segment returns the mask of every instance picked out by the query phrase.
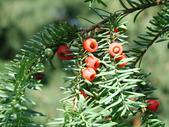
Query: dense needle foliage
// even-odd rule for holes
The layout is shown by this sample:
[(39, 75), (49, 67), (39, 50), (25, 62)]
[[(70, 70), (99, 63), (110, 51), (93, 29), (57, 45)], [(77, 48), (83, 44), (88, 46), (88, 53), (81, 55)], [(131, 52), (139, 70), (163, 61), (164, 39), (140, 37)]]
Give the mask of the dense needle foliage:
[[(66, 127), (119, 127), (130, 126), (130, 122), (135, 116), (139, 116), (141, 122), (141, 126), (150, 127), (163, 127), (164, 123), (160, 121), (156, 115), (156, 113), (147, 109), (147, 100), (155, 98), (152, 95), (154, 89), (148, 79), (148, 75), (141, 70), (140, 65), (144, 55), (152, 44), (162, 42), (168, 39), (169, 25), (169, 0), (140, 0), (136, 1), (130, 0), (118, 0), (125, 9), (112, 13), (105, 10), (92, 8), (96, 13), (103, 20), (87, 29), (81, 29), (75, 26), (72, 26), (66, 23), (58, 23), (46, 26), (43, 30), (33, 37), (16, 56), (7, 67), (8, 72), (1, 74), (0, 85), (0, 114), (0, 125), (3, 127), (33, 127), (52, 125), (58, 125)], [(65, 78), (69, 85), (68, 87), (64, 88), (65, 92), (70, 94), (69, 96), (63, 99), (64, 109), (62, 110), (64, 114), (64, 118), (57, 118), (52, 122), (45, 125), (40, 124), (34, 121), (34, 117), (41, 116), (45, 114), (34, 111), (30, 108), (30, 106), (36, 104), (25, 95), (27, 89), (38, 90), (42, 86), (41, 81), (34, 77), (37, 75), (44, 72), (45, 66), (48, 66), (55, 55), (55, 53), (59, 46), (65, 44), (71, 49), (73, 57), (71, 60), (63, 61), (66, 71), (70, 72), (71, 76)], [(157, 15), (153, 17), (145, 33), (139, 36), (132, 47), (128, 46), (127, 37), (126, 32), (127, 28), (121, 20), (125, 18), (125, 16), (137, 11), (133, 21), (135, 21), (140, 13), (149, 8), (154, 7), (155, 6), (160, 6), (161, 10)], [(93, 55), (98, 58), (99, 58), (100, 66), (97, 71), (96, 78), (92, 81), (88, 81), (82, 77), (82, 71), (86, 65), (84, 61), (89, 55)], [(112, 42), (117, 42), (122, 45), (127, 58), (121, 61), (116, 62), (116, 56), (112, 58), (109, 52), (109, 47)], [(93, 53), (84, 51), (83, 41), (88, 38), (94, 38), (97, 42), (99, 46), (97, 51)], [(102, 0), (87, 0), (84, 2), (90, 2), (91, 6), (96, 2), (106, 5)], [(127, 63), (126, 67), (119, 67), (123, 63)], [(99, 11), (105, 12), (101, 15)]]

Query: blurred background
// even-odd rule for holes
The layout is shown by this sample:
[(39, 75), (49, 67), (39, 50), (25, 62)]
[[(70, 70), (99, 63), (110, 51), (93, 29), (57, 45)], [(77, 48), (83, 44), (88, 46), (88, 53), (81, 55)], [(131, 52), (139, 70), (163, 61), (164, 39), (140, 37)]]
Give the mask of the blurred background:
[[(23, 47), (27, 40), (32, 37), (32, 35), (42, 29), (44, 25), (58, 21), (66, 20), (70, 23), (85, 27), (92, 25), (81, 18), (86, 18), (94, 22), (99, 22), (100, 20), (96, 14), (88, 8), (88, 4), (86, 4), (81, 0), (23, 0), (0, 0), (0, 72), (4, 72), (4, 65), (10, 61), (15, 55), (19, 49)], [(169, 49), (167, 49), (167, 42), (165, 43), (160, 43), (153, 46), (147, 53), (144, 58), (142, 66), (147, 73), (151, 72), (150, 81), (151, 79), (152, 83), (157, 89), (154, 94), (158, 97), (161, 103), (160, 109), (158, 112), (161, 119), (166, 123), (166, 127), (169, 127), (169, 108), (168, 109), (169, 101), (169, 56)], [(64, 96), (59, 86), (64, 86), (64, 79), (63, 79), (66, 75), (61, 69), (61, 64), (56, 57), (55, 64), (56, 70), (52, 71), (51, 73), (47, 73), (48, 81), (47, 79), (48, 84), (43, 87), (41, 91), (28, 91), (27, 94), (37, 103), (36, 110), (47, 114), (48, 118), (43, 118), (41, 122), (45, 122), (50, 119), (59, 116), (60, 114), (56, 109), (62, 106), (58, 101)], [(157, 12), (158, 8), (150, 9), (141, 14), (135, 23), (133, 23), (133, 18), (134, 14), (126, 17), (124, 21), (126, 22), (128, 28), (129, 42), (136, 38), (138, 34), (143, 32), (148, 22)], [(112, 2), (112, 0), (104, 0), (109, 4), (107, 10), (112, 12), (121, 8), (117, 1)], [(100, 7), (106, 9), (102, 6), (98, 5), (94, 5), (94, 7)]]

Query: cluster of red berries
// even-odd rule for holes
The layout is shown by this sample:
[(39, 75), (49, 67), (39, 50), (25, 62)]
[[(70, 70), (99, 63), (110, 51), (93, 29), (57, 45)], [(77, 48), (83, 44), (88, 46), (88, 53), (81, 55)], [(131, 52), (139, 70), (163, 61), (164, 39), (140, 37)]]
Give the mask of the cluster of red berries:
[[(127, 58), (125, 54), (123, 52), (123, 48), (121, 44), (117, 42), (113, 42), (109, 47), (109, 52), (114, 59), (115, 57), (115, 61), (118, 62), (125, 59), (126, 58)], [(73, 57), (72, 52), (71, 52), (69, 47), (65, 44), (61, 45), (57, 48), (57, 49), (56, 53), (58, 57), (62, 60), (69, 60), (73, 59)], [(94, 70), (95, 72), (100, 65), (99, 60), (99, 59), (92, 55), (91, 55), (87, 57), (85, 61), (86, 65), (88, 69), (86, 70), (88, 70), (92, 72), (94, 75)], [(88, 39), (83, 42), (83, 47), (86, 51), (91, 53), (96, 52), (98, 48), (98, 44), (96, 40), (91, 38)], [(118, 65), (120, 66), (118, 67), (122, 68), (126, 66), (128, 64), (125, 62)], [(92, 78), (90, 79), (88, 80), (90, 81), (94, 81), (92, 80), (94, 78)], [(88, 68), (93, 68), (91, 69)]]
[[(85, 60), (86, 66), (86, 68), (82, 70), (82, 77), (87, 80), (89, 81), (93, 81), (95, 79), (96, 75), (96, 70), (100, 67), (100, 63), (98, 58), (93, 55), (89, 55)], [(109, 47), (109, 51), (110, 55), (114, 58), (116, 62), (118, 62), (127, 58), (125, 54), (123, 52), (123, 48), (121, 44), (117, 42), (113, 42)], [(58, 57), (62, 60), (69, 60), (73, 59), (72, 52), (71, 52), (69, 47), (65, 44), (59, 46), (56, 52)], [(98, 48), (98, 44), (96, 40), (92, 38), (87, 38), (83, 43), (83, 47), (85, 50), (86, 51), (92, 53), (96, 52)], [(128, 64), (125, 62), (122, 63), (118, 65), (121, 68), (125, 67)]]
[[(85, 67), (82, 71), (82, 77), (87, 80), (89, 81), (93, 81), (94, 80), (96, 76), (96, 72), (97, 70), (100, 66), (100, 60), (92, 54), (85, 58), (85, 61), (84, 61), (86, 65), (86, 69)], [(98, 44), (96, 40), (91, 38), (86, 39), (83, 43), (83, 47), (87, 53), (88, 52), (93, 53), (97, 51), (98, 47)], [(80, 90), (80, 94), (84, 97), (86, 98), (88, 95), (82, 90)]]
[[(91, 82), (96, 78), (96, 72), (99, 67), (100, 67), (100, 63), (99, 59), (92, 54), (87, 57), (86, 58), (84, 62), (85, 62), (86, 66), (82, 71), (82, 77), (87, 80)], [(123, 48), (121, 44), (117, 42), (113, 42), (109, 47), (109, 51), (110, 55), (114, 58), (115, 62), (119, 62), (127, 58), (124, 52), (123, 53)], [(73, 57), (72, 52), (71, 52), (69, 47), (65, 44), (59, 46), (56, 52), (57, 56), (62, 60), (69, 60), (73, 59)], [(96, 40), (92, 38), (89, 38), (84, 41), (83, 42), (83, 47), (86, 52), (94, 53), (95, 52), (98, 50), (98, 44)], [(151, 111), (155, 112), (157, 111), (160, 104), (161, 103), (155, 100), (147, 100), (148, 106), (146, 108)], [(118, 63), (118, 67), (122, 68), (126, 66), (127, 64), (127, 62), (123, 62), (119, 64)], [(83, 91), (85, 90), (80, 90), (80, 94), (84, 97), (86, 98), (88, 95)], [(38, 75), (38, 79), (40, 79), (42, 78), (41, 74), (39, 77)], [(115, 29), (115, 32), (118, 32), (118, 29)]]
[[(86, 57), (84, 61), (86, 66), (82, 71), (82, 77), (87, 80), (91, 82), (96, 78), (96, 72), (97, 70), (100, 66), (100, 60), (92, 54), (90, 54), (90, 55)], [(123, 52), (123, 48), (121, 44), (117, 42), (113, 42), (109, 47), (109, 51), (110, 55), (114, 58), (116, 62), (118, 62), (125, 59), (126, 57), (126, 56)], [(73, 56), (71, 51), (69, 47), (65, 44), (58, 46), (56, 53), (58, 57), (62, 60), (69, 60), (73, 59)], [(83, 47), (86, 52), (93, 53), (97, 51), (98, 49), (98, 43), (95, 39), (91, 38), (89, 38), (83, 41)], [(124, 64), (124, 62), (118, 65), (121, 68), (126, 66), (127, 65), (126, 61)], [(85, 97), (87, 96), (86, 93), (82, 90), (79, 92)]]
[[(97, 58), (93, 55), (88, 56), (85, 60), (86, 66), (86, 68), (82, 70), (82, 74), (83, 78), (89, 81), (93, 81), (95, 79), (96, 75), (96, 70), (100, 67), (100, 63), (98, 58)], [(113, 42), (109, 47), (109, 51), (110, 55), (114, 58), (116, 62), (118, 62), (127, 58), (125, 54), (123, 52), (123, 48), (121, 44), (117, 42)], [(88, 39), (83, 42), (83, 47), (85, 50), (86, 51), (91, 53), (96, 52), (98, 48), (98, 44), (96, 40), (91, 38)], [(121, 68), (125, 67), (127, 64), (127, 62), (124, 62), (118, 65)]]
[[(87, 59), (85, 59), (86, 69), (85, 67), (82, 71), (82, 77), (87, 80), (89, 81), (93, 81), (95, 79), (96, 75), (96, 70), (100, 67), (100, 63), (98, 58), (93, 55), (91, 55), (85, 58)], [(96, 40), (91, 38), (88, 39), (83, 42), (83, 47), (85, 50), (86, 51), (91, 53), (96, 52), (98, 48), (98, 44)]]
[[(118, 62), (127, 58), (125, 54), (124, 52), (123, 54), (123, 48), (121, 44), (117, 42), (112, 43), (109, 47), (109, 52), (113, 58), (114, 58), (116, 62)], [(127, 62), (123, 62), (119, 64), (118, 67), (122, 68), (126, 66), (127, 64)]]

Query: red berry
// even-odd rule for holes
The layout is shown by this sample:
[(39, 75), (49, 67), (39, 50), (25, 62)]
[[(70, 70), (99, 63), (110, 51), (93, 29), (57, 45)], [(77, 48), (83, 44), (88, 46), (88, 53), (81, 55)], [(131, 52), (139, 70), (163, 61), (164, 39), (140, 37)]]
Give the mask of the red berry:
[(82, 70), (82, 77), (85, 79), (89, 81), (93, 81), (95, 78), (96, 77), (96, 73), (94, 69), (89, 67), (88, 67)]
[(109, 52), (111, 55), (111, 56), (115, 57), (117, 55), (121, 55), (123, 52), (123, 48), (121, 44), (117, 42), (112, 43), (109, 47)]
[(80, 90), (80, 94), (85, 98), (88, 96), (83, 90)]
[(60, 45), (57, 50), (56, 52), (58, 57), (62, 60), (69, 60), (73, 59), (73, 56), (71, 54), (73, 53), (69, 50), (71, 49), (65, 44), (61, 45)]
[(91, 52), (96, 52), (98, 48), (98, 44), (96, 40), (91, 38), (89, 38), (83, 42), (83, 47), (86, 51)]
[(85, 60), (86, 66), (89, 67), (93, 68), (94, 70), (98, 70), (96, 69), (100, 67), (100, 64), (99, 59), (92, 55), (88, 56)]
[(116, 26), (116, 28), (114, 28), (114, 32), (117, 33), (119, 32), (119, 30)]
[(154, 112), (156, 112), (157, 111), (160, 104), (161, 103), (155, 100), (147, 100), (148, 105), (147, 108), (148, 109)]
[(34, 79), (39, 80), (43, 80), (45, 76), (44, 73), (38, 72), (34, 74)]
[[(115, 59), (116, 62), (118, 62), (127, 58), (127, 57), (123, 52), (123, 54), (116, 58)], [(127, 64), (127, 62), (124, 62), (118, 65), (121, 69), (122, 68), (125, 67)]]

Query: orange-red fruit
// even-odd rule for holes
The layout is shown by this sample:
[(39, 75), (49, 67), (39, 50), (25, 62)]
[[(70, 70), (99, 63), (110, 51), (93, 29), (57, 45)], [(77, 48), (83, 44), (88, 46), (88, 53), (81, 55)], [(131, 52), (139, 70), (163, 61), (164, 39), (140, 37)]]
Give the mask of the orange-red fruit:
[(96, 69), (100, 67), (100, 64), (99, 59), (92, 55), (88, 56), (85, 60), (86, 66), (89, 67), (93, 68), (94, 70), (98, 70)]
[[(127, 58), (127, 57), (123, 52), (123, 54), (116, 58), (115, 59), (116, 62), (118, 62)], [(127, 64), (127, 62), (124, 62), (118, 65), (121, 69), (122, 68), (125, 67)]]
[(69, 60), (73, 59), (73, 56), (71, 54), (73, 53), (69, 50), (71, 49), (65, 44), (61, 45), (60, 45), (57, 50), (56, 52), (58, 57), (62, 60)]
[(80, 94), (85, 98), (88, 96), (83, 90), (80, 90)]
[(123, 48), (121, 44), (117, 42), (112, 43), (109, 47), (109, 52), (113, 58), (114, 57), (117, 55), (121, 55), (123, 52)]
[(116, 26), (116, 28), (114, 28), (114, 32), (117, 33), (119, 32), (119, 30)]
[(93, 81), (95, 79), (96, 75), (96, 71), (92, 68), (90, 67), (88, 67), (82, 70), (82, 77), (85, 79), (89, 81)]
[(83, 43), (83, 47), (86, 51), (91, 52), (96, 52), (98, 48), (98, 44), (96, 40), (92, 38), (90, 38), (86, 39)]
[(148, 109), (154, 112), (156, 112), (157, 111), (160, 104), (161, 103), (155, 100), (147, 100), (148, 105), (147, 108)]

